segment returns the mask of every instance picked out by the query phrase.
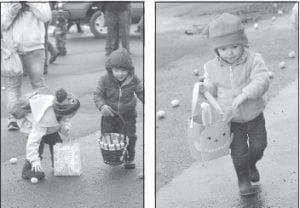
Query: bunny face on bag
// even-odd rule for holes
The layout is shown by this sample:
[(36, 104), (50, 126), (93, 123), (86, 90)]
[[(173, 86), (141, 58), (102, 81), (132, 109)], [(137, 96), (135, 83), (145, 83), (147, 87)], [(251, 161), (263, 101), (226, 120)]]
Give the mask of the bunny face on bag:
[(204, 102), (201, 104), (202, 112), (202, 122), (204, 126), (204, 130), (201, 132), (199, 140), (194, 142), (194, 143), (196, 150), (203, 152), (210, 153), (211, 153), (227, 149), (229, 147), (233, 137), (230, 134), (230, 129), (226, 122), (221, 121), (219, 122), (212, 122), (212, 111), (209, 104), (208, 104)]

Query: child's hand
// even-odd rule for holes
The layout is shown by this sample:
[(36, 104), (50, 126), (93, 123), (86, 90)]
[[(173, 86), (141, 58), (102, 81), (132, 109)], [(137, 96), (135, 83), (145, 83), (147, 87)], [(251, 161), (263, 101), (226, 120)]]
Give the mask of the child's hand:
[(35, 161), (32, 163), (32, 167), (31, 170), (35, 172), (42, 172), (43, 170), (42, 165), (41, 167), (41, 162), (39, 161)]
[(114, 115), (113, 111), (111, 107), (107, 105), (103, 105), (101, 109), (101, 114), (105, 117), (112, 116), (113, 118)]
[(64, 123), (61, 127), (60, 131), (64, 136), (68, 137), (70, 135), (71, 131), (71, 124), (69, 123)]
[(232, 101), (232, 106), (233, 110), (236, 110), (240, 104), (241, 105), (245, 100), (246, 102), (247, 96), (245, 93), (243, 93), (234, 98), (233, 103)]

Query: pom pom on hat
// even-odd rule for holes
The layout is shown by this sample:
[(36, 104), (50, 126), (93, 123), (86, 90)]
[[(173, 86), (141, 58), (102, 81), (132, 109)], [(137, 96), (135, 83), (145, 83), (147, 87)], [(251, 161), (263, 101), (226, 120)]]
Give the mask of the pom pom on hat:
[(208, 34), (209, 38), (212, 42), (213, 47), (214, 49), (234, 44), (240, 44), (246, 47), (248, 47), (248, 39), (244, 31), (244, 27), (239, 17), (231, 14), (225, 13), (224, 13), (209, 25)]
[(57, 90), (55, 93), (56, 100), (54, 104), (54, 109), (55, 113), (62, 115), (68, 115), (74, 113), (79, 109), (80, 105), (78, 98), (76, 98), (73, 94), (69, 93), (67, 93), (67, 91), (61, 88), (62, 89)]

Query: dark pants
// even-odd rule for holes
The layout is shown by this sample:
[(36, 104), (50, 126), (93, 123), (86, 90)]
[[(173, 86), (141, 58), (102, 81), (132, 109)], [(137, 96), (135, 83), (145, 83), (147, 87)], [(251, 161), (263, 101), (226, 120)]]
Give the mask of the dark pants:
[(66, 47), (66, 34), (64, 35), (56, 35), (55, 37), (56, 43), (56, 47), (59, 52), (59, 55), (64, 56), (65, 56), (67, 52)]
[(262, 158), (265, 149), (267, 145), (267, 134), (265, 126), (265, 120), (262, 112), (259, 116), (252, 120), (245, 123), (241, 123), (231, 122), (231, 131), (234, 135), (234, 137), (230, 147), (231, 149), (231, 156), (234, 164), (240, 166), (244, 164), (248, 164), (249, 160), (253, 160), (256, 161)]
[(126, 136), (128, 136), (129, 142), (127, 148), (129, 156), (129, 160), (133, 160), (135, 156), (135, 147), (137, 138), (136, 133), (136, 120), (137, 114), (135, 110), (122, 115), (122, 116), (125, 121), (125, 125), (123, 123), (119, 116), (115, 115), (114, 117), (109, 116), (107, 117), (102, 117), (102, 122), (101, 127), (102, 125), (101, 131), (104, 133), (125, 133), (125, 128), (126, 130)]
[(105, 20), (107, 27), (106, 49), (106, 55), (110, 55), (111, 52), (119, 48), (119, 37), (121, 37), (122, 47), (128, 50), (129, 53), (129, 20), (128, 15), (129, 17), (129, 11), (125, 11), (117, 13), (118, 12), (112, 12), (106, 11), (105, 14)]
[(52, 165), (53, 168), (53, 146), (57, 143), (62, 143), (61, 137), (60, 137), (59, 133), (55, 132), (55, 133), (47, 135), (45, 135), (43, 136), (41, 142), (40, 141), (39, 151), (38, 149), (40, 159), (42, 160), (42, 155), (44, 151), (44, 147), (46, 143), (47, 145), (48, 143), (50, 152)]

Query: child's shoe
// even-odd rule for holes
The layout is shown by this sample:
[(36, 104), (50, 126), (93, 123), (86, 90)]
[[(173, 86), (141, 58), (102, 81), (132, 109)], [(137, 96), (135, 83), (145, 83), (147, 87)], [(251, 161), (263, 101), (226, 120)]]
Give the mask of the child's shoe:
[(19, 130), (19, 127), (16, 121), (12, 121), (8, 123), (8, 130), (10, 131), (14, 131)]
[(22, 174), (22, 178), (26, 180), (29, 180), (34, 177), (38, 179), (39, 180), (40, 180), (44, 179), (45, 175), (45, 173), (41, 171), (37, 172), (31, 170), (32, 167), (30, 162), (27, 160), (25, 160), (25, 163), (23, 167)]
[(131, 152), (131, 153), (128, 152), (125, 156), (124, 164), (124, 168), (127, 169), (134, 169), (135, 167), (135, 161), (134, 163), (135, 156), (135, 152)]

